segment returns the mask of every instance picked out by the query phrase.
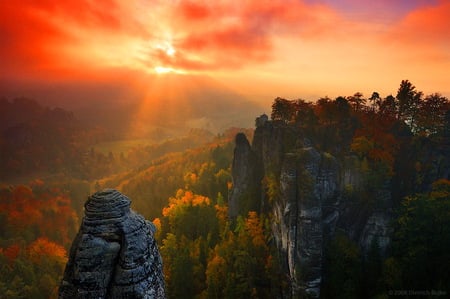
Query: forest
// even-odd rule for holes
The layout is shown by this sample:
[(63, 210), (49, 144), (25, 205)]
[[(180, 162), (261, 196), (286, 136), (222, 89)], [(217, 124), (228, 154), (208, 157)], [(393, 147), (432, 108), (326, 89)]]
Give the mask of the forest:
[[(248, 209), (231, 219), (228, 213), (228, 198), (233, 182), (231, 172), (236, 133), (242, 132), (252, 141), (254, 129), (231, 128), (221, 134), (213, 134), (201, 129), (190, 130), (185, 136), (164, 139), (145, 145), (137, 145), (120, 152), (101, 149), (101, 143), (115, 140), (110, 133), (100, 126), (87, 127), (80, 123), (74, 114), (59, 108), (47, 108), (30, 99), (1, 99), (0, 104), (1, 137), (0, 142), (0, 293), (3, 298), (55, 298), (71, 244), (83, 216), (83, 205), (89, 194), (103, 188), (116, 188), (132, 199), (132, 208), (153, 222), (157, 228), (157, 239), (162, 257), (168, 298), (277, 298), (287, 282), (283, 277), (270, 228), (273, 215), (261, 208)], [(403, 295), (411, 298), (417, 295), (400, 291), (416, 290), (449, 294), (450, 234), (450, 101), (438, 93), (425, 95), (408, 80), (403, 80), (395, 94), (382, 97), (375, 91), (368, 99), (362, 93), (334, 98), (323, 97), (314, 102), (277, 98), (273, 101), (270, 119), (308, 138), (315, 148), (339, 158), (355, 157), (358, 169), (364, 173), (363, 188), (354, 193), (349, 186), (348, 199), (363, 206), (387, 208), (393, 211), (391, 243), (387, 252), (381, 253), (375, 241), (366, 255), (349, 236), (339, 233), (325, 245), (324, 281), (321, 286), (321, 298), (387, 298)], [(374, 191), (387, 184), (392, 196), (390, 203), (375, 202)], [(270, 196), (276, 197), (279, 187), (268, 174), (263, 180)], [(288, 139), (285, 146), (291, 146)]]

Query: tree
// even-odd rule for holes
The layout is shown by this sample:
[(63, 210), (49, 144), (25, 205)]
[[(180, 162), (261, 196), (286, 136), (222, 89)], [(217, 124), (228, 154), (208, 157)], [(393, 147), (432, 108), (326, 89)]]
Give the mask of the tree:
[(422, 193), (407, 197), (403, 200), (401, 209), (393, 242), (394, 257), (399, 261), (403, 275), (402, 283), (404, 289), (421, 289), (425, 290), (432, 289), (443, 289), (450, 284), (450, 276), (448, 272), (450, 265), (450, 227), (450, 181), (446, 179), (442, 179), (433, 183), (432, 191), (428, 193)]
[(415, 95), (416, 91), (415, 92), (415, 87), (412, 83), (407, 80), (402, 80), (400, 84), (400, 86), (397, 92), (396, 99), (398, 102), (398, 113), (397, 118), (399, 119), (403, 119), (408, 112), (411, 106), (412, 100)]
[(450, 104), (447, 98), (442, 96), (437, 93), (433, 93), (435, 94), (428, 95), (420, 104), (416, 122), (417, 126), (417, 132), (426, 135), (434, 134), (438, 132), (443, 130), (445, 123), (445, 115), (450, 108)]
[(292, 101), (287, 100), (283, 98), (277, 97), (274, 101), (272, 105), (272, 111), (271, 116), (272, 120), (278, 120), (283, 121), (287, 123), (294, 119), (296, 113), (295, 106), (294, 102)]
[(348, 97), (348, 101), (352, 106), (355, 111), (360, 111), (365, 104), (366, 103), (366, 99), (364, 98), (362, 93), (358, 92), (357, 92), (352, 96)]
[(234, 232), (229, 230), (224, 234), (222, 239), (215, 247), (210, 256), (206, 270), (207, 282), (208, 282), (207, 293), (207, 298), (270, 298), (270, 274), (269, 276), (271, 258), (266, 239), (263, 219), (255, 212), (251, 211), (246, 219), (239, 215)]
[(361, 258), (358, 246), (343, 234), (338, 234), (334, 240), (330, 241), (326, 248), (325, 263), (326, 261), (325, 270), (326, 272), (321, 294), (325, 298), (361, 298), (361, 288), (362, 284), (361, 277)]
[(370, 98), (369, 98), (371, 110), (374, 111), (376, 110), (376, 107), (379, 107), (381, 103), (381, 98), (378, 92), (373, 92)]
[(296, 114), (295, 119), (297, 124), (301, 126), (311, 126), (316, 124), (317, 120), (317, 118), (314, 112), (312, 103), (309, 103), (301, 99), (300, 99), (296, 101), (295, 106)]
[(397, 118), (397, 114), (398, 106), (395, 98), (391, 94), (384, 99), (384, 100), (380, 102), (379, 109), (379, 115), (386, 119), (392, 120), (393, 119)]
[(406, 122), (414, 132), (416, 124), (415, 124), (417, 112), (422, 101), (423, 93), (419, 91), (416, 91), (416, 87), (412, 83), (407, 80), (402, 80), (396, 96), (398, 103), (398, 111), (397, 118)]
[(223, 283), (227, 280), (227, 276), (229, 276), (229, 273), (227, 273), (227, 267), (226, 260), (219, 255), (215, 254), (209, 261), (206, 271), (207, 281), (207, 294), (208, 298), (217, 299), (224, 298), (224, 288)]

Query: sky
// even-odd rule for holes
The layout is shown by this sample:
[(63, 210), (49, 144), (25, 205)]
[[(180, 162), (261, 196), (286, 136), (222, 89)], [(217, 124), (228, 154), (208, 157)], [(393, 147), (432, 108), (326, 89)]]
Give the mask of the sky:
[[(291, 99), (300, 98), (311, 100), (324, 96), (350, 95), (358, 91), (369, 97), (374, 90), (385, 96), (396, 92), (401, 80), (407, 79), (426, 94), (438, 92), (450, 98), (450, 0), (300, 0), (196, 1), (174, 0), (64, 0), (28, 0), (16, 1), (0, 0), (0, 87), (18, 93), (37, 86), (53, 86), (53, 90), (64, 84), (78, 87), (81, 93), (95, 86), (121, 86), (128, 89), (161, 84), (159, 88), (177, 90), (177, 81), (203, 78), (249, 99), (266, 103), (279, 96)], [(96, 94), (102, 95), (101, 87)]]

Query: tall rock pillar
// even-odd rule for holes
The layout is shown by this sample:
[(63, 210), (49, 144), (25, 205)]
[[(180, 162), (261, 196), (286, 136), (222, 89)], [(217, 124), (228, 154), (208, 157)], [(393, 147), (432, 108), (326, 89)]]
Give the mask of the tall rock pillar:
[(69, 258), (59, 290), (59, 298), (165, 298), (164, 279), (162, 268), (162, 262), (154, 236), (155, 229), (154, 225), (130, 209), (130, 199), (116, 190), (107, 189), (91, 195), (85, 205), (85, 214), (79, 231), (72, 245)]
[(235, 143), (236, 143), (232, 165), (232, 173), (233, 187), (229, 195), (229, 214), (230, 218), (234, 218), (240, 215), (246, 216), (247, 212), (252, 210), (259, 212), (261, 199), (261, 191), (260, 182), (263, 175), (260, 170), (259, 172), (255, 153), (252, 150), (248, 140), (243, 132), (236, 135)]

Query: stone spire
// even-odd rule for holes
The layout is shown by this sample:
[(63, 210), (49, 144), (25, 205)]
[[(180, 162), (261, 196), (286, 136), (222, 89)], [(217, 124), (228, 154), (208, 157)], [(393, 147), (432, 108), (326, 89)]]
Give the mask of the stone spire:
[(154, 236), (155, 228), (152, 223), (130, 209), (130, 199), (116, 190), (107, 189), (91, 195), (85, 205), (85, 214), (79, 231), (72, 245), (69, 258), (59, 290), (59, 298), (165, 298), (164, 281), (162, 262)]

